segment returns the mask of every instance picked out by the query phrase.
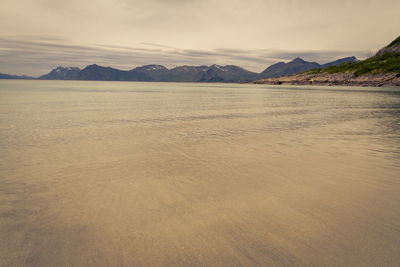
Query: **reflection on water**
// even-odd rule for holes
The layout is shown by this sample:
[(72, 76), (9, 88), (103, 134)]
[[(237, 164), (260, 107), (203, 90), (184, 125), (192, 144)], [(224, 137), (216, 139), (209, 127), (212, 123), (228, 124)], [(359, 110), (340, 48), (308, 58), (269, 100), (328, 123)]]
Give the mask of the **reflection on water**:
[(397, 265), (400, 260), (400, 89), (292, 87), (273, 87), (249, 85), (219, 84), (29, 81), (4, 81), (0, 84), (0, 266), (92, 266), (149, 265), (351, 265), (365, 266)]

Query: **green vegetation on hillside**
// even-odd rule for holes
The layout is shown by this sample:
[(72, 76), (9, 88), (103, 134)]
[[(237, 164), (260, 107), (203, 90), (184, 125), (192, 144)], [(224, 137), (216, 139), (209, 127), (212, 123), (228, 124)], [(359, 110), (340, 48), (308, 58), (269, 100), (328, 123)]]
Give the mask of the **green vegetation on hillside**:
[[(364, 74), (369, 74), (392, 73), (400, 73), (400, 53), (388, 53), (381, 56), (375, 56), (359, 62), (348, 62), (335, 66), (328, 67), (324, 69), (315, 69), (310, 71), (309, 73), (338, 73), (351, 72), (358, 76)], [(391, 43), (400, 42), (399, 37)]]
[(400, 36), (397, 38), (388, 45), (388, 47), (392, 47), (398, 44), (400, 44)]

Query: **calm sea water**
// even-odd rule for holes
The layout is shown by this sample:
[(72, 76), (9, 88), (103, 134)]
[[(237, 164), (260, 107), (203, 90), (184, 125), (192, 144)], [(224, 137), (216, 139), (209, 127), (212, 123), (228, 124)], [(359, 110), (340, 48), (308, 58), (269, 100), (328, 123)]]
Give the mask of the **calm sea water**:
[(229, 84), (147, 83), (54, 81), (19, 81), (1, 80), (0, 88), (0, 266), (60, 266), (245, 265), (285, 265), (398, 266), (400, 262), (400, 88), (279, 87)]

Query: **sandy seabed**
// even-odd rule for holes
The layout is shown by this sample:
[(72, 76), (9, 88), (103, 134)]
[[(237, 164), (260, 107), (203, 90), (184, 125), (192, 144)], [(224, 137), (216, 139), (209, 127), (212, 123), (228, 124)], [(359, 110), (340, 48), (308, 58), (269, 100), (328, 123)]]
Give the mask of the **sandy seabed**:
[[(399, 159), (400, 121), (400, 95), (396, 93), (291, 90), (234, 87), (200, 88), (183, 85), (167, 85), (161, 90), (159, 84), (123, 83), (78, 83), (69, 91), (70, 84), (61, 82), (29, 84), (33, 89), (9, 82), (0, 89), (0, 178), (0, 266), (136, 266), (173, 265), (254, 266), (397, 266), (400, 262), (400, 163)], [(109, 89), (110, 84), (116, 84), (115, 92)]]

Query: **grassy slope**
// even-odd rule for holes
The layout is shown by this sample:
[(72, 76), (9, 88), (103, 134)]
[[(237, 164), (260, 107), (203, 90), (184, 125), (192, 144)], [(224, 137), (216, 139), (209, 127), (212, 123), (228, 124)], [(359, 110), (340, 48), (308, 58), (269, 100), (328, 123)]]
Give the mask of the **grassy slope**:
[[(328, 67), (324, 69), (315, 69), (308, 72), (309, 73), (336, 73), (351, 72), (358, 76), (364, 74), (394, 73), (400, 73), (400, 53), (389, 53), (381, 56), (375, 56), (359, 62), (344, 63), (340, 65)], [(388, 46), (396, 44), (400, 41), (400, 37), (399, 37)]]
[(392, 47), (396, 45), (400, 44), (400, 36), (397, 38), (388, 45), (388, 47)]

